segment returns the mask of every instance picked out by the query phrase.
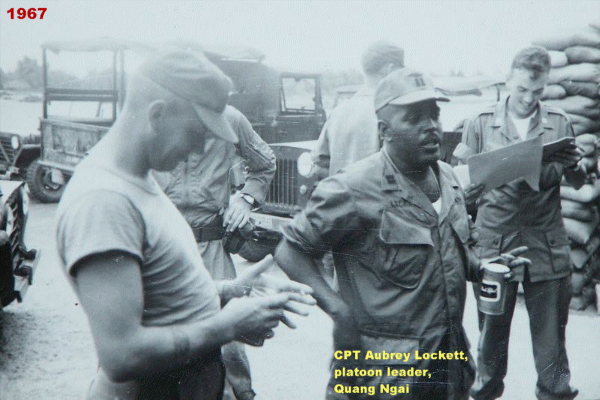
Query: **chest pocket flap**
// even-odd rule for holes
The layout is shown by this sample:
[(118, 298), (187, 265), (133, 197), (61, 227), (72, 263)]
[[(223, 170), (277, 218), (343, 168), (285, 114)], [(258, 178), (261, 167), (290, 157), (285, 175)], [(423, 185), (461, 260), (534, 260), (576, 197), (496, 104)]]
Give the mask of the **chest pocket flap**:
[(431, 229), (418, 223), (410, 221), (395, 212), (388, 210), (384, 210), (379, 233), (380, 240), (387, 244), (394, 245), (428, 245), (433, 247), (434, 245), (431, 235)]

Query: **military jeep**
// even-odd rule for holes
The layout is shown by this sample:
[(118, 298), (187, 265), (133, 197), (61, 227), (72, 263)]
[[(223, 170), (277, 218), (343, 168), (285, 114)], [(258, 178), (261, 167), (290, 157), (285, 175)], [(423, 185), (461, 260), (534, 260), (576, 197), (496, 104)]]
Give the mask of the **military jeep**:
[(25, 183), (20, 181), (0, 181), (0, 309), (6, 306), (15, 300), (22, 302), (28, 287), (32, 284), (32, 280), (40, 255), (36, 250), (28, 250), (24, 243), (24, 236), (29, 206), (29, 199)]
[[(55, 202), (59, 200), (63, 185), (67, 182), (77, 164), (108, 130), (117, 117), (125, 97), (125, 51), (144, 55), (155, 51), (158, 46), (104, 38), (92, 40), (76, 42), (48, 42), (43, 44), (43, 71), (46, 78), (49, 68), (48, 53), (73, 52), (109, 52), (113, 62), (110, 89), (91, 88), (52, 88), (44, 78), (43, 116), (41, 122), (41, 154), (31, 175), (30, 186), (32, 195), (42, 202)], [(230, 98), (230, 104), (239, 109), (248, 119), (258, 134), (268, 143), (277, 143), (309, 140), (317, 138), (326, 119), (322, 103), (320, 74), (309, 73), (282, 72), (263, 63), (265, 56), (260, 51), (246, 48), (210, 48), (187, 42), (172, 42), (167, 45), (195, 52), (201, 52), (230, 76), (234, 84), (234, 90)], [(58, 102), (78, 102), (97, 103), (97, 107), (87, 107), (94, 110), (108, 109), (110, 115), (102, 116), (98, 114), (83, 118), (68, 116), (51, 115), (49, 104)]]

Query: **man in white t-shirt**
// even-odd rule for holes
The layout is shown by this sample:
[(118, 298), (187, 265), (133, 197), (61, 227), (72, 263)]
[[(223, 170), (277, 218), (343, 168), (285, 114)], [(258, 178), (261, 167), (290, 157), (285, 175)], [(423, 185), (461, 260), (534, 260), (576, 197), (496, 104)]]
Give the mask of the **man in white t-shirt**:
[[(309, 304), (315, 301), (297, 292), (312, 292), (309, 287), (289, 281), (285, 282), (261, 275), (261, 265), (251, 268), (229, 282), (213, 282), (198, 252), (194, 236), (189, 226), (149, 173), (150, 169), (167, 172), (192, 152), (203, 153), (205, 137), (214, 135), (231, 142), (238, 140), (223, 115), (231, 84), (228, 78), (205, 58), (180, 51), (155, 53), (130, 79), (125, 105), (114, 125), (77, 168), (64, 193), (57, 212), (57, 245), (63, 267), (88, 317), (99, 361), (99, 369), (87, 397), (91, 399), (221, 399), (224, 373), (220, 357), (220, 346), (235, 339), (256, 345), (273, 336), (273, 330), (280, 321), (293, 326), (284, 314), (284, 308), (303, 314), (288, 302), (294, 300)], [(284, 292), (269, 296), (238, 299), (251, 291), (253, 286), (266, 287)]]

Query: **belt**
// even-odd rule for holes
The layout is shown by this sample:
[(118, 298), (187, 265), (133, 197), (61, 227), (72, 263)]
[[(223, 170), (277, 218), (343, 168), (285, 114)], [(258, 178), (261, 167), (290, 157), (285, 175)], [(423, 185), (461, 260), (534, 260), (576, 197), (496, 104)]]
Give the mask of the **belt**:
[(222, 216), (219, 216), (209, 224), (201, 227), (192, 227), (192, 230), (197, 243), (217, 240), (221, 240), (224, 236), (225, 232), (225, 228), (222, 226), (223, 222)]

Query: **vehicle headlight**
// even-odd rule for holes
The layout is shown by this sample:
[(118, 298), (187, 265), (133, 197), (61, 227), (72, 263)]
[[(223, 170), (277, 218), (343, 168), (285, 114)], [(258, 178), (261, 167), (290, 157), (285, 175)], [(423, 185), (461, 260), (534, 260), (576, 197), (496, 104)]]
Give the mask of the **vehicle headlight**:
[(6, 209), (6, 233), (10, 236), (13, 230), (14, 226), (15, 219), (13, 214), (11, 210), (7, 204)]
[(309, 152), (305, 152), (301, 154), (297, 160), (297, 166), (298, 172), (301, 176), (306, 177), (308, 177), (312, 171), (313, 167), (313, 163)]
[(17, 150), (20, 146), (20, 141), (18, 136), (12, 136), (11, 139), (11, 147), (14, 149), (12, 150)]
[(27, 217), (29, 209), (30, 198), (28, 194), (27, 186), (23, 185), (20, 190), (21, 190), (22, 201), (23, 215)]

